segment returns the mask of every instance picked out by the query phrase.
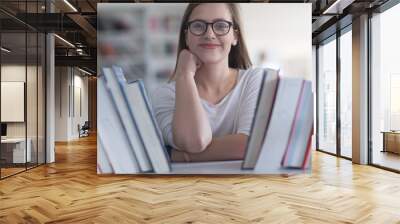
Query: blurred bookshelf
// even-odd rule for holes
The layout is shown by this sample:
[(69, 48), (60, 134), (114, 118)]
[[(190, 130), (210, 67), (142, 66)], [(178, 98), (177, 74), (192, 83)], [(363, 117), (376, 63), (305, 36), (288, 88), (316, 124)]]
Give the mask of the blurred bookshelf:
[(103, 67), (115, 65), (122, 67), (126, 75), (126, 80), (131, 81), (143, 78), (146, 89), (151, 93), (159, 84), (167, 82), (173, 71), (176, 61), (177, 49), (181, 19), (185, 10), (186, 4), (145, 4), (103, 4), (98, 12), (98, 37), (99, 67)]

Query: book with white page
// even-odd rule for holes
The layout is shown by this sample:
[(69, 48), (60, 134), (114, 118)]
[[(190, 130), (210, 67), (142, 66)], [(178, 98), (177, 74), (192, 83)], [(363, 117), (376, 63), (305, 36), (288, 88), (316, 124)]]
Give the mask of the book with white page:
[(269, 172), (280, 168), (282, 159), (289, 140), (290, 131), (295, 118), (296, 110), (305, 81), (303, 79), (295, 78), (284, 78), (280, 79), (277, 93), (269, 124), (266, 133), (260, 154), (254, 169), (257, 172)]
[[(105, 83), (104, 76), (100, 76), (97, 81), (98, 108), (96, 109), (99, 111), (97, 119), (98, 119), (98, 143), (100, 143), (103, 150), (107, 153), (110, 165), (116, 174), (128, 174), (139, 173), (140, 169), (134, 153), (128, 140), (128, 137), (122, 124), (122, 119), (116, 108), (116, 105), (112, 98), (108, 88)], [(103, 73), (111, 71), (108, 69), (103, 69)], [(99, 156), (103, 154), (99, 152)]]
[(307, 81), (304, 86), (298, 108), (296, 112), (295, 121), (293, 125), (289, 139), (289, 142), (282, 161), (282, 165), (286, 167), (301, 168), (305, 168), (305, 161), (308, 159), (309, 153), (310, 142), (313, 130), (313, 97), (311, 87), (311, 82)]
[(116, 105), (116, 109), (117, 109), (122, 119), (122, 125), (124, 126), (124, 130), (127, 134), (128, 138), (126, 139), (130, 142), (131, 147), (135, 154), (140, 168), (142, 172), (147, 172), (152, 170), (151, 164), (145, 150), (144, 144), (140, 135), (140, 130), (137, 126), (135, 122), (127, 102), (125, 91), (126, 86), (126, 82), (119, 82), (117, 75), (111, 68), (104, 68), (104, 77), (107, 85)]
[(256, 163), (259, 156), (261, 150), (262, 142), (263, 142), (270, 118), (271, 113), (274, 103), (276, 92), (278, 88), (279, 78), (278, 71), (271, 69), (266, 69), (265, 68), (257, 102), (257, 106), (255, 114), (253, 119), (251, 131), (248, 142), (245, 156), (242, 167), (244, 169), (253, 169)]
[(154, 173), (168, 173), (171, 169), (169, 160), (159, 128), (149, 104), (149, 99), (142, 81), (140, 79), (130, 83), (127, 82), (121, 68), (114, 66), (113, 68), (124, 95), (125, 95), (125, 99), (134, 122), (138, 130), (139, 136), (142, 140), (147, 155), (152, 165)]
[(115, 173), (110, 162), (109, 157), (106, 152), (100, 138), (97, 138), (97, 173), (100, 174), (111, 174)]

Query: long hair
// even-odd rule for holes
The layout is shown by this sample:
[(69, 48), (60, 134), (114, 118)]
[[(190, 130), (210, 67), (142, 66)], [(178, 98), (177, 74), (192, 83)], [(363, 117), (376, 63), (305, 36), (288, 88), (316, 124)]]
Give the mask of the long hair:
[[(246, 69), (250, 68), (252, 64), (250, 59), (246, 45), (243, 37), (241, 27), (242, 25), (238, 6), (234, 3), (226, 3), (230, 11), (232, 17), (234, 30), (237, 32), (238, 41), (236, 45), (231, 47), (228, 58), (228, 63), (229, 67), (239, 69)], [(175, 75), (177, 67), (178, 62), (179, 54), (183, 49), (188, 49), (188, 46), (186, 44), (185, 37), (187, 28), (187, 24), (190, 16), (194, 9), (202, 3), (190, 3), (187, 7), (184, 13), (181, 24), (180, 29), (179, 36), (179, 40), (177, 50), (177, 56), (174, 71), (169, 80), (170, 81), (175, 79)]]

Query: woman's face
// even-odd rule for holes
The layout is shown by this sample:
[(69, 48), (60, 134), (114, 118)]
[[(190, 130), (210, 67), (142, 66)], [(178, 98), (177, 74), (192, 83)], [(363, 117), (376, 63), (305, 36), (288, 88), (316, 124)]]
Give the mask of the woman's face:
[[(206, 64), (213, 63), (218, 63), (224, 60), (228, 60), (228, 56), (232, 45), (237, 45), (237, 36), (232, 25), (230, 28), (228, 33), (224, 35), (219, 35), (215, 34), (212, 28), (212, 24), (209, 24), (205, 33), (201, 35), (195, 35), (188, 29), (186, 33), (186, 44), (191, 52), (197, 56), (202, 62)], [(209, 23), (222, 20), (231, 22), (233, 23), (232, 17), (229, 9), (227, 5), (222, 3), (206, 3), (198, 6), (193, 10), (189, 18), (188, 22), (199, 20)], [(215, 28), (221, 27), (216, 25)]]

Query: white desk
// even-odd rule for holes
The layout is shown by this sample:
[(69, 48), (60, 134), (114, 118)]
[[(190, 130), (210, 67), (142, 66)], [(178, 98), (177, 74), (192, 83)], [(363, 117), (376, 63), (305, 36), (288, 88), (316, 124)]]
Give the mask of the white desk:
[[(12, 150), (12, 158), (13, 156), (12, 162), (15, 163), (20, 163), (31, 162), (31, 148), (32, 142), (30, 138), (27, 138), (26, 142), (28, 143), (26, 149), (27, 149), (25, 154), (25, 138), (8, 138), (4, 139), (1, 139), (1, 141), (2, 147), (6, 146), (7, 147), (13, 147)], [(27, 161), (24, 160), (27, 159)]]
[(281, 167), (280, 166), (274, 167), (272, 166), (257, 170), (251, 169), (245, 170), (247, 169), (242, 169), (242, 160), (236, 160), (234, 161), (230, 161), (208, 162), (193, 162), (189, 163), (179, 162), (175, 162), (171, 163), (171, 172), (167, 174), (307, 174), (311, 172), (311, 168), (303, 169), (293, 169)]

